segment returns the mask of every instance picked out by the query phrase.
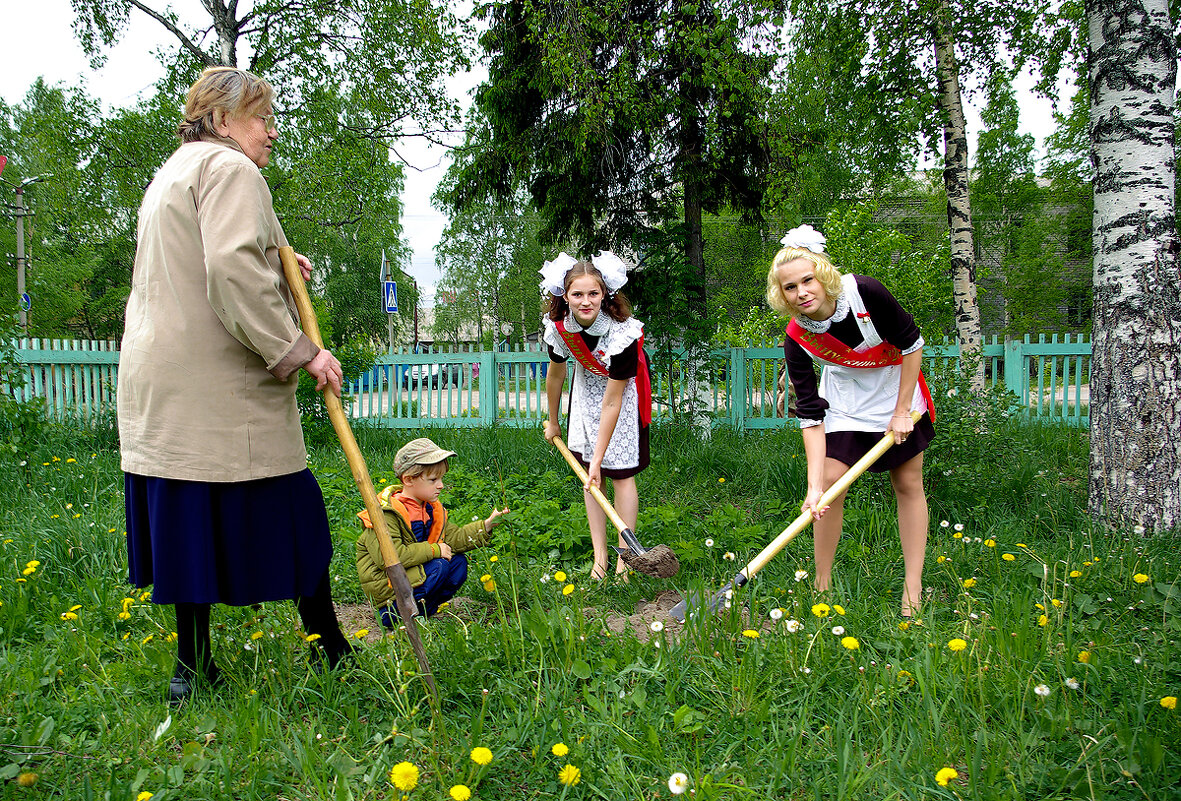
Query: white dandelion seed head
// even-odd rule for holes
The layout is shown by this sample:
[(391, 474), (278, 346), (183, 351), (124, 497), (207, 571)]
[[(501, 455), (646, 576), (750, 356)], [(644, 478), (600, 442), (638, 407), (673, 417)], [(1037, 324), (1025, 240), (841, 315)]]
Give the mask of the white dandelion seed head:
[(1034, 692), (1039, 696), (1043, 697), (1047, 697), (1051, 692), (1050, 686), (1043, 684), (1039, 684), (1034, 687)]
[(724, 608), (728, 609), (732, 608), (732, 602), (728, 599), (725, 603)]
[(790, 633), (795, 633), (799, 631), (801, 627), (801, 623), (797, 620), (791, 619), (786, 622), (785, 626), (786, 630)]
[(714, 541), (712, 538), (709, 538), (705, 539), (704, 543), (707, 548), (712, 548), (714, 545)]
[(675, 795), (679, 795), (685, 792), (689, 786), (689, 780), (687, 774), (680, 772), (676, 772), (669, 777), (668, 784), (670, 792)]
[(658, 633), (664, 630), (664, 625), (662, 621), (658, 620), (653, 620), (649, 626), (652, 632)]
[(1133, 658), (1133, 660), (1134, 664), (1139, 665), (1143, 664), (1143, 658), (1139, 656)]
[(800, 582), (808, 577), (807, 571), (803, 570), (795, 570), (794, 577), (796, 582)]
[(733, 552), (726, 551), (723, 557), (726, 560), (731, 561), (735, 560), (736, 556)]
[(956, 523), (953, 527), (955, 531), (960, 532), (964, 531), (964, 527), (962, 523)]
[(733, 590), (731, 589), (726, 589), (724, 593), (724, 596), (727, 600), (732, 599), (733, 595)]
[(1068, 688), (1073, 690), (1079, 688), (1080, 684), (1076, 678), (1069, 677), (1063, 682)]
[(940, 527), (944, 528), (948, 528), (951, 524), (948, 520), (941, 520), (940, 525)]
[(1146, 529), (1143, 525), (1136, 525), (1133, 530), (1137, 536), (1141, 536), (1145, 533)]
[(805, 674), (809, 674), (813, 671), (810, 667), (803, 667), (802, 669), (801, 667), (801, 672)]
[(770, 618), (774, 621), (778, 621), (782, 618), (784, 613), (782, 609), (777, 607), (770, 610), (769, 614)]
[(839, 626), (834, 626), (831, 630), (832, 634), (837, 636), (841, 636), (845, 634), (845, 630), (843, 626), (837, 625)]
[(947, 395), (949, 398), (958, 395), (958, 388), (952, 388), (947, 391)]

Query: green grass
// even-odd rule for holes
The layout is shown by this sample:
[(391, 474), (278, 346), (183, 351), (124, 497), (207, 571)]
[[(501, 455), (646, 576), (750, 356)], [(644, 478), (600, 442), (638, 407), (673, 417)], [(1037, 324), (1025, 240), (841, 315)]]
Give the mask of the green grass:
[[(723, 429), (706, 441), (671, 426), (653, 432), (654, 466), (641, 477), (641, 539), (674, 547), (684, 567), (671, 582), (635, 577), (629, 585), (594, 585), (587, 580), (590, 550), (579, 487), (537, 430), (426, 431), (458, 454), (444, 497), (458, 521), (507, 503), (515, 512), (492, 548), (473, 554), (472, 573), (494, 576), (494, 593), (470, 581), (463, 620), (440, 618), (419, 626), (443, 697), (440, 718), (432, 715), (404, 635), (366, 645), (356, 667), (323, 676), (312, 673), (291, 603), (214, 610), (214, 648), (227, 685), (171, 713), (162, 698), (173, 664), (170, 611), (127, 591), (120, 473), (111, 435), (46, 428), (0, 459), (6, 478), (0, 494), (0, 798), (165, 799), (401, 799), (387, 773), (404, 759), (420, 770), (411, 799), (446, 798), (453, 784), (472, 786), (475, 798), (666, 798), (672, 773), (687, 772), (698, 798), (883, 799), (1178, 798), (1181, 713), (1161, 707), (1162, 697), (1180, 695), (1175, 539), (1092, 530), (1085, 514), (1086, 440), (1084, 432), (970, 417), (951, 407), (926, 464), (933, 522), (925, 580), (932, 593), (920, 624), (903, 629), (896, 615), (902, 570), (888, 481), (868, 475), (851, 490), (833, 590), (818, 599), (795, 571), (812, 572), (807, 535), (788, 546), (722, 616), (696, 619), (677, 636), (604, 633), (604, 616), (626, 614), (666, 589), (710, 595), (794, 517), (804, 485), (803, 455), (797, 431), (742, 436)], [(312, 432), (312, 466), (324, 489), (337, 547), (331, 570), (338, 603), (363, 603), (352, 561), (359, 501), (343, 459), (321, 433)], [(393, 453), (412, 434), (366, 430), (359, 435), (375, 480), (389, 482)], [(581, 782), (568, 788), (557, 779), (566, 763), (580, 768)], [(468, 758), (476, 745), (492, 749), (493, 762), (482, 768)], [(841, 606), (846, 614), (812, 615), (818, 602)], [(569, 573), (570, 596), (551, 578), (557, 569)], [(935, 776), (945, 766), (959, 775), (942, 787)], [(38, 774), (32, 787), (17, 786), (18, 775)]]

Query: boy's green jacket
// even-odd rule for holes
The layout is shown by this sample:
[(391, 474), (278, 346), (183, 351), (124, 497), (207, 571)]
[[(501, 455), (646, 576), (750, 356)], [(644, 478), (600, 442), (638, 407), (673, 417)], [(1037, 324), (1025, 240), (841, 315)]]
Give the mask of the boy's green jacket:
[[(401, 488), (400, 484), (384, 488), (379, 497), (387, 528), (397, 554), (412, 587), (420, 586), (426, 580), (422, 564), (440, 556), (438, 541), (445, 542), (457, 554), (488, 545), (490, 538), (481, 519), (461, 526), (451, 523), (446, 510), (440, 502), (431, 503), (436, 524), (430, 541), (416, 542), (405, 509), (394, 496)], [(357, 567), (362, 589), (376, 606), (386, 606), (393, 598), (393, 591), (386, 576), (376, 533), (369, 523), (368, 515), (363, 512), (358, 515), (365, 526), (357, 542)]]

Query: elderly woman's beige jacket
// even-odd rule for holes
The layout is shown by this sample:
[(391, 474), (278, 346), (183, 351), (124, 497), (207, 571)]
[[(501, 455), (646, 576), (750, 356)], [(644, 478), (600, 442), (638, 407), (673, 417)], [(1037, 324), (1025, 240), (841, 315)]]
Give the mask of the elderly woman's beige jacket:
[(117, 404), (123, 471), (148, 476), (211, 482), (234, 482), (289, 474), (306, 468), (306, 454), (295, 396), (299, 368), (317, 354), (318, 348), (299, 330), (294, 302), (281, 270), (277, 249), (288, 243), (272, 207), (271, 194), (257, 166), (229, 141), (184, 143), (159, 170), (146, 192), (138, 219), (138, 243), (119, 366)]

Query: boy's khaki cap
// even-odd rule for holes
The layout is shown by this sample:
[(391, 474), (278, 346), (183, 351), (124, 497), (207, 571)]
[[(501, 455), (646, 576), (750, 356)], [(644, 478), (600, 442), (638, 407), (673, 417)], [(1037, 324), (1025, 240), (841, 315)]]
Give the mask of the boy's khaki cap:
[(419, 438), (409, 442), (397, 451), (393, 463), (394, 472), (401, 477), (409, 468), (415, 465), (425, 466), (437, 464), (448, 458), (456, 456), (455, 452), (439, 448), (430, 438)]

